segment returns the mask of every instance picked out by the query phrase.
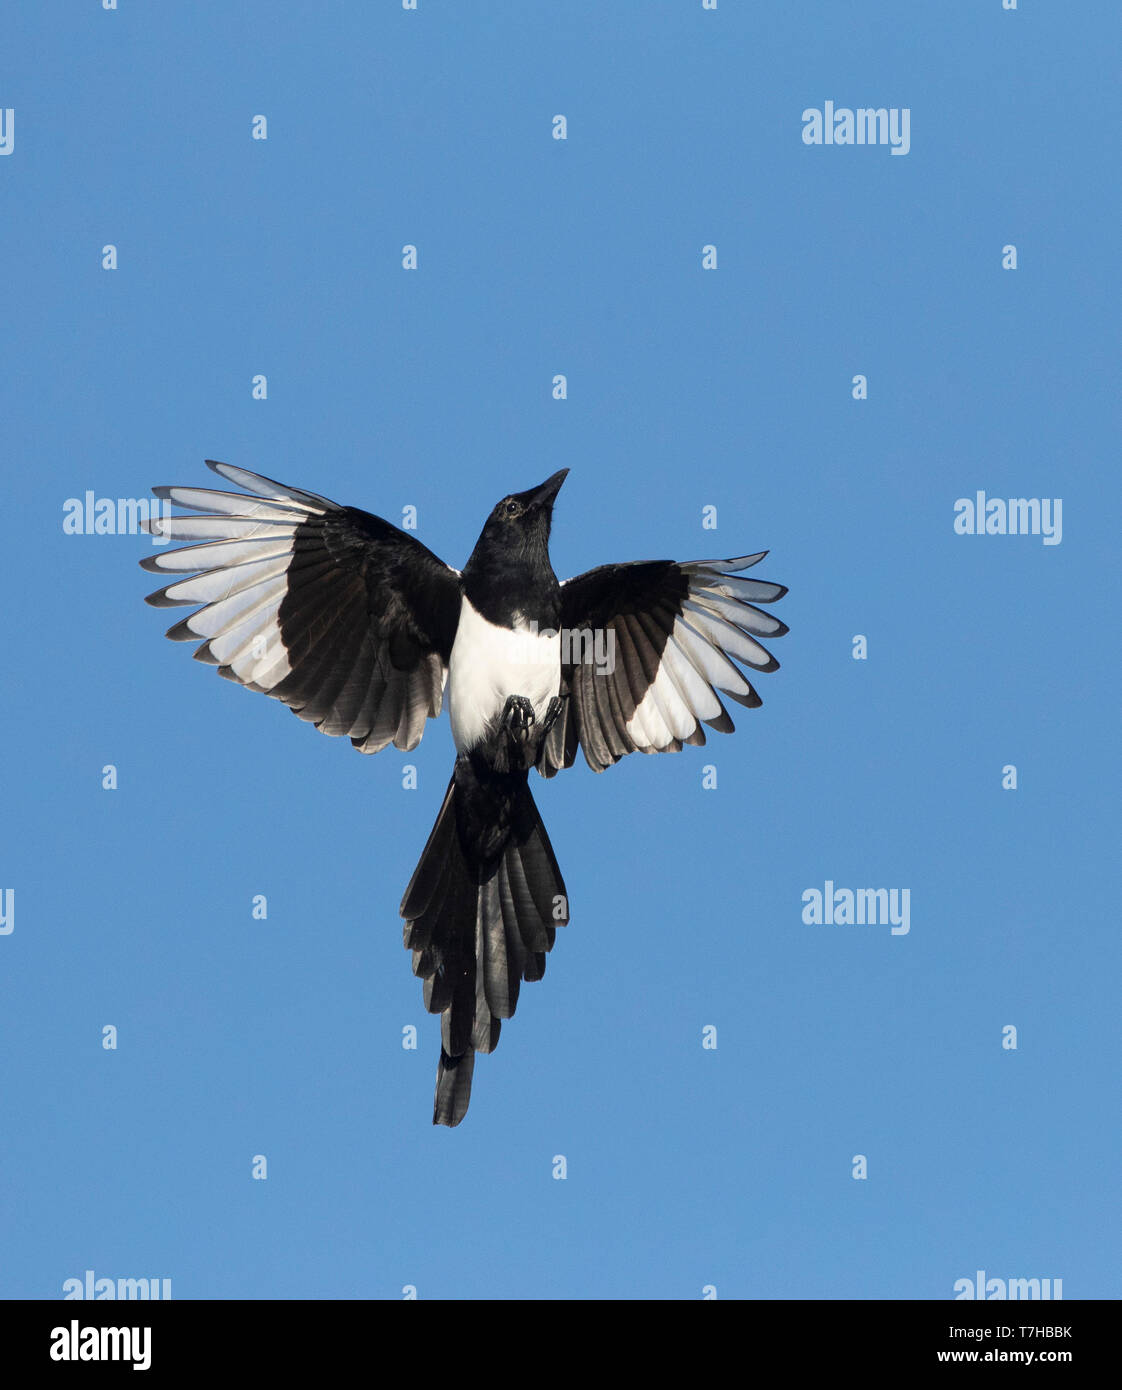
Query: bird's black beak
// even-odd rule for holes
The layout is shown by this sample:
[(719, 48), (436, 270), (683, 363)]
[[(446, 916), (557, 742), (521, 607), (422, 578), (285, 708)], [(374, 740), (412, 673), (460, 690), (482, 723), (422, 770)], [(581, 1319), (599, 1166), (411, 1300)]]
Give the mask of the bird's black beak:
[(528, 490), (523, 496), (527, 505), (534, 506), (552, 506), (557, 494), (569, 472), (569, 468), (563, 468), (554, 474), (542, 484), (536, 488)]

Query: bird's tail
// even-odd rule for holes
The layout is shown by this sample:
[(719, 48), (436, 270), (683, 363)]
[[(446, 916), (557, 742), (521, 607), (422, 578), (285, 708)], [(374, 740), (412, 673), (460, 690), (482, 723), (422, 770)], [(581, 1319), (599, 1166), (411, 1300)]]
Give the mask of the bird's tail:
[(460, 755), (435, 824), (401, 903), (405, 946), (413, 952), (413, 972), (424, 981), (424, 998), (427, 1011), (441, 1014), (442, 1045), (436, 1085), (433, 1123), (454, 1126), (463, 1119), (469, 1104), (475, 1053), (495, 1050), (502, 1020), (514, 1014), (521, 981), (539, 980), (544, 973), (546, 953), (553, 947), (555, 928), (568, 922), (568, 903), (563, 880), (524, 771), (501, 774), (475, 765), (470, 755)]

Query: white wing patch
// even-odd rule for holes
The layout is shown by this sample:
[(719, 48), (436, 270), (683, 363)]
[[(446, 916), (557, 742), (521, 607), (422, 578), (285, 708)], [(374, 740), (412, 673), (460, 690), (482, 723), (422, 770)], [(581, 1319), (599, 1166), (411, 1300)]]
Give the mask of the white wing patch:
[(148, 557), (143, 566), (153, 572), (191, 573), (194, 577), (177, 580), (148, 598), (154, 606), (204, 605), (167, 633), (174, 640), (204, 640), (199, 658), (231, 669), (240, 681), (268, 692), (290, 675), (291, 667), (281, 637), (277, 613), (286, 593), (296, 529), (309, 518), (339, 510), (337, 505), (317, 495), (274, 483), (231, 465), (214, 464), (216, 471), (256, 495), (251, 497), (204, 488), (171, 486), (152, 489), (158, 497), (207, 515), (153, 518), (144, 529), (167, 540), (201, 542)]
[[(723, 712), (716, 689), (744, 701), (755, 696), (750, 684), (734, 664), (734, 660), (762, 671), (776, 670), (777, 662), (750, 634), (772, 636), (785, 634), (787, 625), (751, 605), (750, 599), (770, 603), (785, 592), (782, 586), (738, 577), (726, 570), (730, 562), (707, 562), (682, 567), (690, 577), (690, 589), (661, 654), (656, 676), (625, 726), (628, 737), (640, 751), (657, 752), (687, 740), (697, 732), (700, 721), (715, 719)], [(738, 569), (756, 561), (759, 556), (736, 562)]]

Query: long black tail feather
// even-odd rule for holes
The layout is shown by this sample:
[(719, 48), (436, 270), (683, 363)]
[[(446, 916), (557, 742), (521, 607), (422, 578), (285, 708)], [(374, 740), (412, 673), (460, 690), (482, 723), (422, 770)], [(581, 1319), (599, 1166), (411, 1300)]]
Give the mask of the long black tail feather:
[(558, 927), (568, 923), (568, 901), (561, 873), (523, 770), (500, 773), (468, 754), (459, 757), (435, 824), (401, 903), (405, 946), (413, 952), (413, 972), (423, 980), (427, 1011), (441, 1014), (441, 1054), (435, 1091), (433, 1123), (454, 1126), (462, 1121), (469, 1105), (475, 1053), (495, 1050), (502, 1020), (514, 1014), (522, 980), (540, 980)]

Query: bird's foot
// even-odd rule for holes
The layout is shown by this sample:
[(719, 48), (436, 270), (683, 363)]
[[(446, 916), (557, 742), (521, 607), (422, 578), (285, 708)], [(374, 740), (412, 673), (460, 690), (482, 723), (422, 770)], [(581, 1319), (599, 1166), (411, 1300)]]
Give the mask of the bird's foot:
[(563, 699), (559, 696), (555, 696), (550, 699), (540, 723), (540, 743), (547, 738), (563, 707)]
[(534, 707), (527, 697), (518, 695), (510, 695), (507, 699), (501, 719), (502, 724), (512, 739), (521, 744), (526, 744), (535, 723)]

